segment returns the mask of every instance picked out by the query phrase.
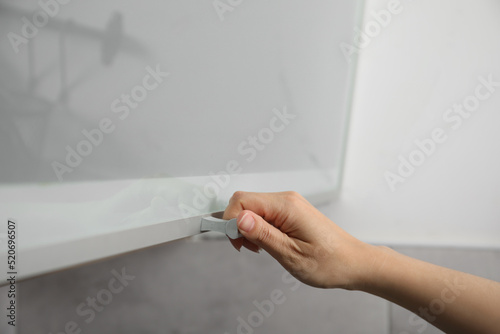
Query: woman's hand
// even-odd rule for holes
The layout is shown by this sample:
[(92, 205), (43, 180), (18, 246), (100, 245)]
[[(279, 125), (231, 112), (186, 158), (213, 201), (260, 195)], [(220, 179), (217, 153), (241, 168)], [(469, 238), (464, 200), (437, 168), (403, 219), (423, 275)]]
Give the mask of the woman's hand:
[(261, 194), (238, 192), (233, 195), (224, 215), (225, 219), (238, 218), (238, 227), (244, 238), (232, 240), (233, 245), (238, 249), (244, 246), (255, 251), (260, 247), (264, 249), (282, 264), (290, 273), (303, 282), (313, 286), (325, 288), (342, 288), (362, 291), (379, 296), (408, 309), (447, 333), (499, 333), (500, 323), (500, 283), (410, 258), (385, 247), (371, 246), (356, 239), (340, 228), (317, 210), (301, 196), (293, 192)]
[(348, 234), (315, 208), (300, 195), (294, 192), (272, 193), (258, 193), (236, 192), (231, 199), (224, 213), (224, 219), (238, 218), (238, 228), (244, 237), (231, 241), (234, 247), (239, 249), (243, 246), (253, 251), (258, 251), (261, 247), (271, 255), (286, 269), (299, 280), (309, 285), (324, 288), (332, 288), (337, 287), (349, 289), (357, 289), (365, 274), (374, 262), (371, 255), (377, 247), (371, 246), (360, 241)]

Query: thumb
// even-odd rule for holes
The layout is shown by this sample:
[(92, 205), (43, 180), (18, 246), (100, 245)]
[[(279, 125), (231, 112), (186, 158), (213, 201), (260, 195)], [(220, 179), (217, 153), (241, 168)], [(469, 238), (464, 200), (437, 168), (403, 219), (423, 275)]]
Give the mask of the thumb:
[(246, 239), (267, 251), (271, 255), (276, 258), (281, 258), (287, 250), (286, 244), (287, 236), (275, 227), (256, 214), (251, 211), (245, 210), (240, 213), (237, 220), (239, 231)]

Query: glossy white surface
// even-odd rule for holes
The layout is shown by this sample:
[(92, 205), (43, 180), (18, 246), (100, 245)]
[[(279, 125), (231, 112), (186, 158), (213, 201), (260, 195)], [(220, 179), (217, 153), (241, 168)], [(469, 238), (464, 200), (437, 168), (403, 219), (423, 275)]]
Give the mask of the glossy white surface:
[[(0, 182), (76, 182), (81, 181), (201, 176), (225, 170), (228, 161), (237, 160), (247, 173), (261, 173), (288, 170), (331, 169), (340, 166), (344, 121), (349, 102), (349, 69), (338, 47), (340, 42), (352, 39), (356, 4), (339, 1), (308, 3), (300, 1), (259, 1), (239, 6), (226, 13), (221, 20), (211, 1), (207, 2), (173, 0), (169, 1), (73, 1), (59, 7), (54, 17), (23, 43), (15, 41), (24, 36), (26, 22), (36, 21), (32, 13), (45, 13), (37, 0), (12, 1), (2, 0), (0, 4), (0, 28), (9, 38), (0, 39), (0, 65), (4, 72), (0, 79), (2, 110), (3, 165)], [(89, 146), (88, 131), (94, 136), (96, 144)]]
[(34, 0), (16, 1), (0, 0), (0, 29), (7, 37), (0, 40), (0, 150), (0, 221), (15, 218), (19, 223), (20, 274), (26, 277), (145, 247), (199, 233), (199, 222), (185, 224), (191, 217), (222, 210), (233, 192), (240, 189), (258, 191), (297, 190), (318, 202), (332, 197), (338, 186), (342, 163), (346, 120), (350, 102), (352, 64), (346, 63), (338, 44), (352, 39), (357, 10), (356, 2), (257, 1), (242, 4), (222, 13), (211, 1), (74, 1), (64, 4)]

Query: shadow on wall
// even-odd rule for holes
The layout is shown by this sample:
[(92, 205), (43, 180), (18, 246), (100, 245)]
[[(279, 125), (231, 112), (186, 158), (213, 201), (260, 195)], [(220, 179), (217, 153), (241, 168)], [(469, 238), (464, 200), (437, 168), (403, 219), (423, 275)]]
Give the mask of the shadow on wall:
[[(81, 129), (93, 126), (71, 108), (69, 102), (72, 92), (88, 80), (95, 71), (99, 71), (103, 67), (112, 66), (118, 52), (138, 57), (149, 56), (144, 46), (124, 33), (124, 18), (119, 12), (113, 13), (104, 29), (97, 29), (80, 24), (70, 19), (64, 20), (57, 17), (59, 8), (51, 8), (35, 11), (25, 10), (16, 5), (0, 4), (1, 30), (6, 32), (12, 49), (3, 48), (0, 52), (0, 66), (2, 73), (0, 77), (0, 154), (2, 158), (2, 172), (0, 176), (0, 183), (10, 183), (54, 181), (54, 172), (50, 167), (54, 156), (52, 142), (72, 143), (81, 136)], [(68, 40), (80, 39), (100, 44), (100, 66), (89, 71), (84, 70), (70, 81), (68, 64), (71, 60), (71, 50), (68, 50)], [(35, 39), (40, 34), (51, 34), (57, 36), (49, 54)], [(43, 93), (47, 85), (60, 87), (55, 97)], [(22, 59), (16, 68), (5, 54), (16, 52), (18, 58)], [(48, 65), (37, 69), (41, 56)], [(21, 17), (23, 24), (20, 30), (16, 29)], [(58, 78), (56, 84), (52, 77)], [(88, 62), (96, 62), (93, 58)]]

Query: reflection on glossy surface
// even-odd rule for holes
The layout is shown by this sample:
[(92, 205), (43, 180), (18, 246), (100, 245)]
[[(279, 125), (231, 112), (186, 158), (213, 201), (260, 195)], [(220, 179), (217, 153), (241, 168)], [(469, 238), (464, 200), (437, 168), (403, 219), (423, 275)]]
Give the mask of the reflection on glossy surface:
[[(122, 16), (119, 12), (113, 12), (104, 30), (76, 23), (71, 19), (64, 19), (57, 16), (47, 19), (47, 23), (37, 29), (35, 17), (29, 24), (32, 12), (17, 5), (0, 3), (0, 15), (11, 20), (3, 20), (2, 29), (8, 33), (10, 45), (3, 45), (0, 54), (0, 66), (4, 75), (0, 77), (1, 133), (2, 143), (0, 153), (3, 158), (0, 182), (17, 182), (52, 181), (54, 174), (46, 167), (51, 165), (50, 159), (51, 141), (71, 141), (80, 130), (93, 125), (76, 113), (68, 104), (68, 100), (81, 83), (91, 79), (88, 73), (81, 73), (68, 81), (68, 73), (75, 68), (68, 56), (68, 43), (76, 38), (82, 38), (81, 43), (89, 42), (101, 45), (100, 56), (102, 66), (111, 66), (118, 53), (130, 54), (144, 58), (147, 54), (144, 47), (132, 37), (124, 36)], [(59, 90), (52, 99), (39, 93), (55, 82)], [(37, 43), (38, 37), (43, 33), (55, 35), (56, 39), (50, 47), (41, 41)], [(15, 17), (23, 23), (19, 33), (15, 33)], [(40, 61), (50, 60), (50, 65), (40, 69), (36, 68)], [(17, 55), (14, 66), (10, 66), (11, 52)], [(22, 70), (27, 71), (27, 80), (22, 80)], [(47, 48), (52, 53), (46, 55)], [(40, 7), (38, 13), (42, 12)]]
[[(348, 94), (348, 66), (338, 45), (352, 38), (356, 5), (335, 1), (312, 5), (296, 1), (278, 1), (271, 4), (258, 3), (240, 7), (222, 22), (211, 4), (176, 1), (150, 1), (146, 3), (131, 1), (81, 1), (59, 6), (41, 27), (37, 25), (44, 10), (36, 0), (13, 2), (0, 0), (0, 29), (12, 38), (2, 39), (0, 53), (0, 108), (2, 145), (0, 154), (6, 158), (0, 177), (2, 183), (78, 181), (140, 178), (158, 175), (171, 177), (205, 175), (222, 169), (229, 160), (249, 160), (245, 172), (262, 172), (307, 169), (332, 169), (340, 165), (340, 151)], [(261, 139), (246, 146), (242, 144), (267, 126), (275, 108), (285, 108), (298, 119), (278, 135)], [(84, 141), (91, 142), (83, 132), (97, 130), (102, 119), (109, 120), (115, 130), (96, 145), (88, 146)], [(143, 90), (145, 71), (147, 67), (170, 73), (170, 77), (152, 90)], [(78, 152), (83, 162), (71, 165), (72, 151)], [(262, 141), (273, 142), (263, 149)], [(256, 159), (250, 150), (258, 151)], [(321, 153), (326, 151), (334, 153), (328, 156)]]
[[(257, 1), (239, 6), (222, 21), (211, 2), (175, 1), (90, 0), (76, 1), (47, 10), (36, 0), (12, 1), (0, 0), (0, 30), (7, 38), (0, 39), (0, 211), (23, 222), (24, 251), (34, 250), (86, 240), (106, 255), (152, 245), (156, 239), (145, 230), (139, 241), (128, 248), (112, 234), (147, 226), (152, 227), (170, 222), (169, 231), (177, 230), (176, 237), (186, 236), (183, 219), (222, 209), (234, 190), (273, 191), (294, 189), (308, 195), (332, 194), (339, 182), (347, 111), (350, 101), (351, 67), (338, 47), (353, 38), (358, 2), (333, 1), (312, 3), (295, 0)], [(191, 222), (189, 235), (198, 233)]]

